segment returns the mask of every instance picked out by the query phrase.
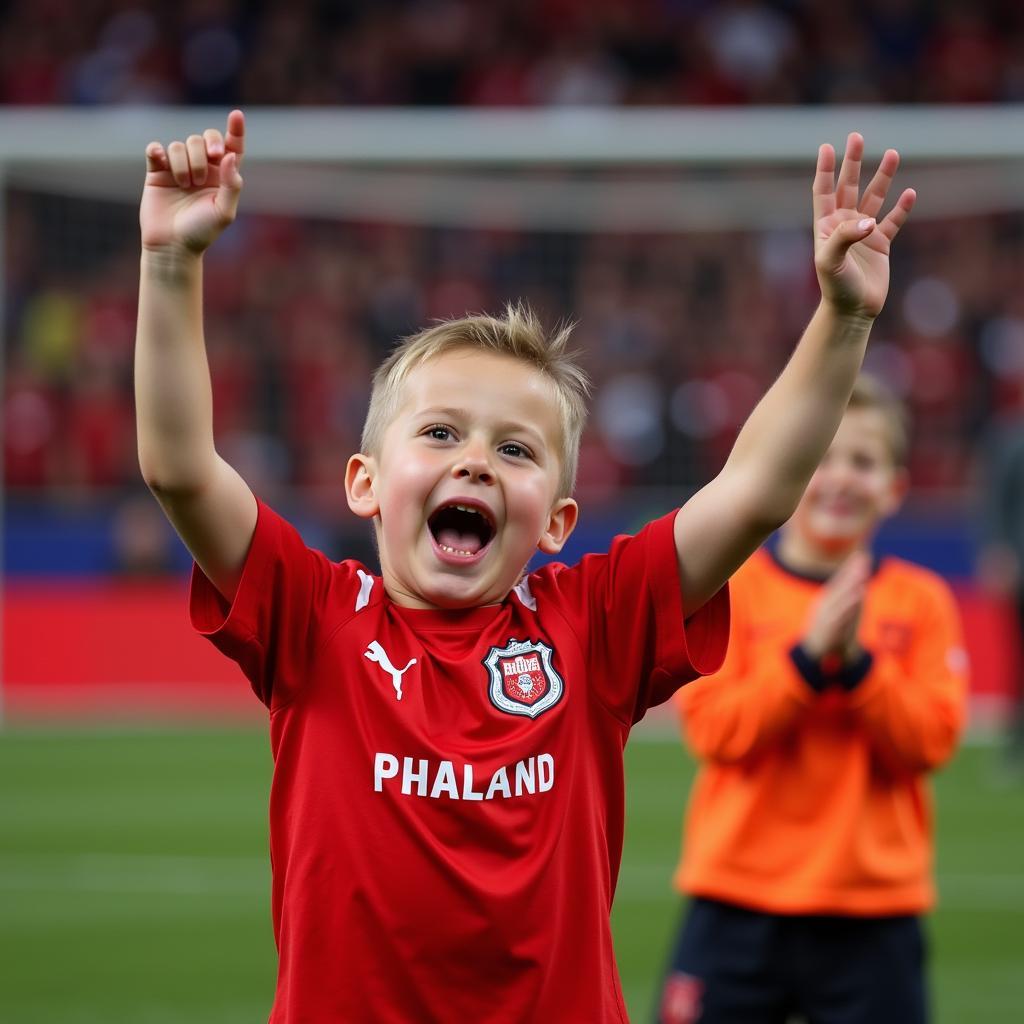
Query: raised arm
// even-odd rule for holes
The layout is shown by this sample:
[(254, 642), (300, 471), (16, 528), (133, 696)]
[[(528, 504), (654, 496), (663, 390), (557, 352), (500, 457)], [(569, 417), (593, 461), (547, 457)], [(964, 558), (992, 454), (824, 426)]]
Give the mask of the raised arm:
[(202, 253), (235, 218), (242, 182), (239, 169), (244, 147), (245, 117), (236, 109), (228, 118), (226, 136), (214, 129), (165, 146), (153, 141), (146, 149), (147, 171), (140, 210), (142, 251), (135, 361), (135, 392), (139, 458), (142, 475), (201, 569), (226, 599), (233, 598), (256, 524), (257, 502), (245, 482), (216, 452), (213, 435), (211, 386), (202, 323)]
[(770, 534), (789, 518), (836, 431), (861, 365), (871, 325), (882, 308), (888, 290), (890, 246), (914, 204), (915, 192), (906, 189), (884, 219), (877, 220), (899, 162), (896, 150), (887, 150), (874, 177), (859, 197), (859, 184), (863, 139), (856, 132), (849, 136), (843, 163), (836, 182), (834, 150), (828, 145), (820, 146), (813, 190), (815, 264), (822, 300), (783, 372), (759, 402), (739, 434), (729, 458), (719, 475), (690, 499), (677, 515), (674, 529), (686, 615), (701, 607)]

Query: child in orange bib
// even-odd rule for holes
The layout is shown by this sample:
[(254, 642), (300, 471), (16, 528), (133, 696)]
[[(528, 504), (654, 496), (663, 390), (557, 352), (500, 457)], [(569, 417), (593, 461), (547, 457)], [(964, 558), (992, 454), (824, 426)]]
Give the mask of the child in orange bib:
[(957, 613), (949, 588), (934, 573), (897, 559), (873, 560), (868, 547), (878, 523), (897, 509), (906, 488), (903, 460), (905, 433), (899, 408), (875, 381), (862, 376), (832, 445), (773, 551), (761, 549), (732, 578), (733, 617), (728, 655), (721, 672), (682, 689), (676, 697), (688, 743), (702, 762), (687, 812), (682, 856), (673, 881), (691, 899), (659, 1011), (662, 1024), (783, 1021), (800, 1012), (813, 1024), (920, 1023), (927, 1019), (919, 915), (933, 905), (931, 807), (926, 777), (952, 754), (963, 723), (966, 667)]

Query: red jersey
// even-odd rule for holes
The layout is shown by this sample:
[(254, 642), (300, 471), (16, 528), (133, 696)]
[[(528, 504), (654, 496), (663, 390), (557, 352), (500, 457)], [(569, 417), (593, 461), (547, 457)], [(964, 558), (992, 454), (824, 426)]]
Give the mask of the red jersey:
[(306, 546), (292, 527), (262, 504), (241, 582), (230, 609), (198, 569), (194, 573), (190, 607), (194, 625), (241, 666), (270, 712), (274, 772), (270, 811), (274, 928), (280, 967), (271, 1024), (457, 1022), (596, 1024), (627, 1019), (613, 954), (609, 915), (620, 859), (623, 828), (623, 748), (631, 725), (685, 681), (719, 667), (728, 638), (728, 598), (725, 589), (684, 625), (671, 514), (631, 537), (616, 538), (607, 554), (586, 556), (577, 566), (549, 565), (530, 575), (499, 605), (453, 611), (409, 609), (392, 603), (378, 578), (353, 561), (334, 563)]

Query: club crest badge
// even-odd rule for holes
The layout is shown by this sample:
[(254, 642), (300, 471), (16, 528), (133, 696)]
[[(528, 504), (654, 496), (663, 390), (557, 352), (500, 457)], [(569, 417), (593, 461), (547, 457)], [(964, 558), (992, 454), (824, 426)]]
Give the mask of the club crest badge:
[(564, 683), (552, 665), (553, 649), (540, 642), (519, 641), (511, 639), (505, 648), (492, 647), (483, 662), (490, 674), (489, 695), (494, 706), (505, 713), (535, 718), (558, 703), (563, 694)]

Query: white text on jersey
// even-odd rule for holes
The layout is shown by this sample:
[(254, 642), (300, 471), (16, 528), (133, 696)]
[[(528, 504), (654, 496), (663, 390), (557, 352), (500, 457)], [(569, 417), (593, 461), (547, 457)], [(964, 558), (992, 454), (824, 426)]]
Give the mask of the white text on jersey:
[(432, 762), (425, 758), (399, 757), (391, 753), (377, 752), (374, 763), (374, 789), (381, 793), (389, 781), (394, 780), (393, 785), (400, 786), (401, 794), (438, 799), (467, 800), (471, 801), (505, 799), (550, 791), (554, 784), (554, 760), (551, 754), (544, 753), (521, 760), (512, 765), (499, 767), (492, 775), (486, 787), (477, 788), (473, 764), (463, 764), (459, 773), (453, 761)]

